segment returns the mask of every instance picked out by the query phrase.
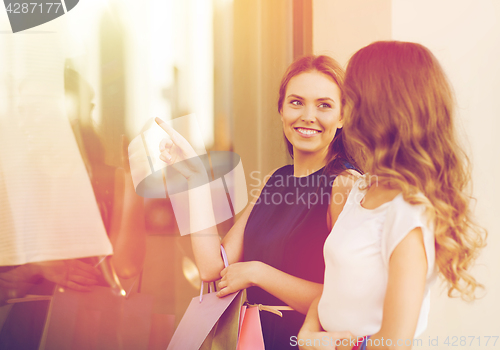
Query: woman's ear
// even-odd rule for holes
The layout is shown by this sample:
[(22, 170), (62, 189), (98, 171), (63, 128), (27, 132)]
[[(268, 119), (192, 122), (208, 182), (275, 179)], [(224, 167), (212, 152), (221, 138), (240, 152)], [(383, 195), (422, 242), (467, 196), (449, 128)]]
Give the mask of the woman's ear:
[(339, 129), (343, 128), (343, 122), (344, 121), (340, 120), (337, 126), (337, 129)]
[(344, 123), (344, 119), (343, 114), (341, 114), (339, 120), (337, 124), (337, 129), (341, 129), (342, 128)]
[(342, 106), (340, 112), (340, 116), (337, 128), (339, 129), (343, 127), (345, 119), (345, 115), (350, 112), (349, 110), (349, 106), (343, 100)]

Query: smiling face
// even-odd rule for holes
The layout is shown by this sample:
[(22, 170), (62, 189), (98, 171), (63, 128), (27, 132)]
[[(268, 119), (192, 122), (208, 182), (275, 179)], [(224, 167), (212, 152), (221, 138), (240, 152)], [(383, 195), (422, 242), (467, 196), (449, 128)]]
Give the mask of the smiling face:
[(281, 118), (285, 135), (288, 140), (293, 146), (294, 157), (300, 153), (304, 154), (322, 152), (327, 153), (328, 148), (334, 137), (337, 129), (342, 127), (341, 112), (341, 95), (340, 90), (336, 83), (328, 76), (317, 71), (312, 71), (299, 74), (290, 79), (286, 89), (285, 97), (281, 111)]

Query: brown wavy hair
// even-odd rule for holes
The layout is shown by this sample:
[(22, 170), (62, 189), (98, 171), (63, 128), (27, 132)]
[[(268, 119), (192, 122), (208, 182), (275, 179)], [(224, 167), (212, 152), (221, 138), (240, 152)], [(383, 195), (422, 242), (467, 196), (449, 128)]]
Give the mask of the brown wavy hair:
[(345, 95), (344, 132), (349, 142), (348, 148), (360, 150), (355, 156), (367, 172), (378, 176), (380, 183), (387, 183), (402, 190), (405, 200), (413, 204), (425, 204), (435, 231), (436, 264), (448, 285), (448, 296), (453, 297), (456, 290), (464, 300), (474, 300), (476, 287), (483, 288), (469, 272), (482, 247), (486, 245), (487, 232), (475, 223), (472, 216), (470, 190), (471, 168), (468, 158), (458, 143), (455, 129), (453, 93), (443, 70), (434, 55), (425, 47), (416, 43), (390, 41), (373, 43), (355, 53), (348, 63), (344, 87)]
[[(281, 81), (279, 92), (278, 106), (278, 110), (281, 115), (287, 87), (290, 80), (294, 77), (302, 73), (317, 71), (327, 76), (338, 86), (341, 93), (341, 104), (343, 104), (344, 98), (344, 92), (343, 88), (345, 73), (339, 63), (331, 57), (323, 55), (318, 56), (312, 55), (307, 55), (295, 60), (287, 69)], [(330, 144), (327, 156), (327, 160), (326, 173), (338, 174), (347, 169), (346, 162), (359, 169), (355, 162), (354, 158), (350, 156), (345, 146), (344, 135), (342, 128), (337, 130), (333, 140)], [(289, 154), (293, 159), (293, 147), (284, 134), (284, 138)]]

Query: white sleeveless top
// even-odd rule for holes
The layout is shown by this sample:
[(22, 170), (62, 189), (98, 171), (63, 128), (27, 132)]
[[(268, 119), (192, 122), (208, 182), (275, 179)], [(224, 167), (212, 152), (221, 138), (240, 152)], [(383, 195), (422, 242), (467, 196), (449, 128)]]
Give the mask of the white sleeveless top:
[(404, 200), (401, 193), (392, 200), (374, 209), (363, 208), (360, 203), (367, 191), (358, 189), (367, 180), (367, 175), (363, 175), (355, 184), (340, 215), (324, 245), (325, 269), (324, 289), (318, 308), (319, 317), (322, 327), (327, 331), (349, 331), (358, 336), (375, 334), (381, 329), (384, 299), (388, 280), (389, 259), (393, 251), (409, 232), (418, 227), (422, 228), (425, 249), (427, 257), (428, 269), (424, 296), (416, 330), (415, 337), (419, 336), (426, 328), (430, 304), (430, 287), (435, 281), (437, 274), (435, 263), (435, 245), (433, 226), (428, 225), (424, 205), (411, 205)]

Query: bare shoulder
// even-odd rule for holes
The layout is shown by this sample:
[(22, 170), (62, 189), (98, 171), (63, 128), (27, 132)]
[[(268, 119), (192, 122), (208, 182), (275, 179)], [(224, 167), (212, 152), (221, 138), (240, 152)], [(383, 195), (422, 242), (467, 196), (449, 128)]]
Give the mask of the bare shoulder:
[(330, 229), (332, 228), (344, 207), (351, 190), (356, 182), (362, 175), (356, 171), (349, 169), (347, 169), (336, 177), (332, 185), (332, 189), (331, 196), (327, 218), (327, 223)]
[(332, 194), (340, 192), (344, 192), (346, 191), (350, 192), (354, 184), (362, 175), (358, 172), (351, 169), (347, 169), (337, 176), (334, 181), (332, 187)]

